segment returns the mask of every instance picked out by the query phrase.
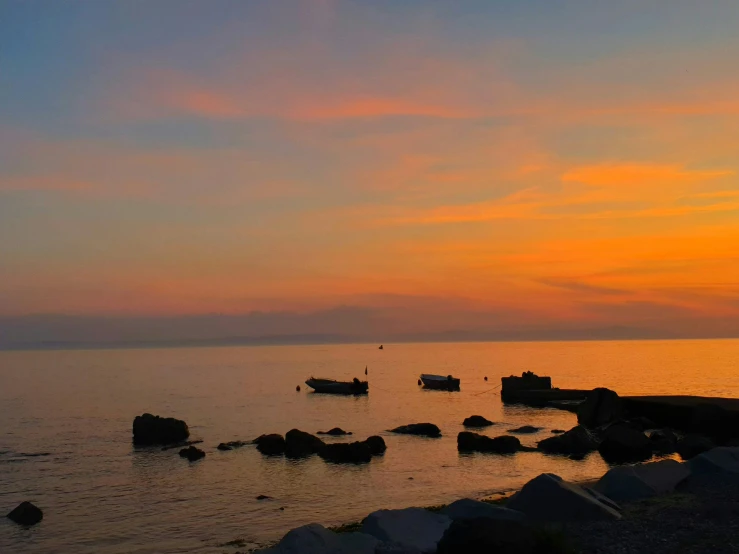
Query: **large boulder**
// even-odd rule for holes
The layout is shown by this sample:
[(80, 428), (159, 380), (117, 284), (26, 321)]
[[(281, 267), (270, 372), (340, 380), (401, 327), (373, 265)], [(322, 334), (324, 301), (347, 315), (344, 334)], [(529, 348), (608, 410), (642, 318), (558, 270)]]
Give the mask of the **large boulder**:
[(543, 440), (538, 443), (537, 449), (545, 453), (567, 455), (583, 455), (591, 452), (597, 449), (598, 445), (598, 440), (584, 427), (579, 425), (566, 432)]
[(37, 524), (43, 519), (43, 514), (42, 510), (30, 502), (25, 500), (9, 513), (5, 516), (19, 525), (30, 526)]
[(508, 435), (492, 438), (472, 432), (465, 431), (459, 433), (457, 439), (458, 451), (463, 452), (479, 452), (501, 454), (512, 454), (524, 449), (523, 448), (518, 438)]
[(699, 435), (687, 435), (676, 443), (676, 452), (685, 460), (692, 458), (715, 447), (715, 445), (709, 438)]
[(469, 519), (455, 520), (447, 530), (438, 544), (437, 554), (532, 554), (536, 552), (536, 538), (531, 528), (519, 521), (505, 521), (486, 518)]
[(381, 436), (374, 435), (367, 438), (364, 442), (368, 445), (373, 456), (383, 454), (387, 448), (384, 440)]
[(579, 486), (563, 481), (559, 476), (552, 474), (542, 474), (525, 484), (523, 488), (511, 498), (507, 504), (508, 509), (520, 511), (533, 520), (545, 522), (564, 522), (598, 520), (611, 520), (620, 519), (621, 515), (614, 505), (601, 501), (598, 497)]
[(285, 435), (285, 456), (292, 458), (297, 458), (306, 457), (320, 452), (325, 447), (325, 443), (319, 438), (309, 433), (296, 429), (292, 429)]
[(227, 442), (218, 444), (217, 449), (223, 451), (227, 451), (242, 447), (250, 443), (244, 441), (231, 441)]
[(474, 427), (478, 428), (483, 427), (490, 426), (495, 423), (479, 415), (475, 415), (468, 417), (462, 422), (465, 427)]
[(381, 510), (370, 513), (362, 524), (362, 532), (371, 535), (384, 542), (393, 543), (425, 553), (431, 553), (436, 552), (437, 544), (452, 521), (449, 517), (419, 508), (407, 508), (398, 510)]
[(596, 388), (588, 394), (587, 398), (579, 407), (577, 413), (578, 423), (589, 428), (595, 428), (603, 425), (618, 419), (623, 415), (623, 408), (621, 400), (617, 393), (607, 388)]
[(327, 461), (335, 463), (366, 463), (372, 460), (372, 450), (370, 446), (365, 440), (361, 442), (325, 444), (319, 452), (320, 457)]
[(181, 449), (179, 452), (179, 456), (187, 459), (191, 462), (196, 461), (205, 457), (205, 452), (197, 447), (191, 445), (186, 448)]
[(651, 458), (652, 454), (652, 446), (647, 436), (642, 432), (630, 427), (619, 425), (610, 427), (606, 432), (605, 435), (598, 448), (601, 455), (608, 463), (621, 463), (642, 461)]
[(416, 423), (400, 426), (390, 430), (390, 432), (402, 434), (406, 434), (424, 436), (434, 438), (441, 437), (441, 432), (437, 425), (430, 423)]
[(600, 479), (593, 489), (601, 493), (616, 502), (629, 501), (634, 501), (674, 491), (676, 486), (687, 478), (690, 472), (686, 465), (674, 460), (667, 459), (655, 462), (628, 466), (619, 466), (611, 469)]
[(460, 499), (444, 507), (440, 513), (449, 517), (453, 520), (467, 520), (472, 519), (485, 518), (503, 521), (523, 521), (526, 517), (523, 513), (500, 506), (498, 506), (488, 503), (470, 499)]
[(381, 542), (376, 538), (363, 533), (335, 533), (318, 524), (310, 524), (291, 530), (273, 547), (257, 551), (262, 554), (375, 554), (377, 548)]
[(189, 430), (187, 425), (184, 421), (173, 418), (165, 418), (147, 413), (140, 416), (136, 416), (133, 422), (133, 443), (138, 446), (159, 445), (178, 443), (186, 440), (189, 436)]
[(257, 447), (258, 451), (265, 455), (281, 455), (285, 453), (286, 442), (284, 436), (277, 434), (267, 434), (257, 437), (253, 442)]
[(694, 457), (687, 463), (693, 476), (702, 476), (707, 475), (714, 476), (727, 476), (725, 475), (739, 476), (739, 447), (717, 447), (699, 454)]

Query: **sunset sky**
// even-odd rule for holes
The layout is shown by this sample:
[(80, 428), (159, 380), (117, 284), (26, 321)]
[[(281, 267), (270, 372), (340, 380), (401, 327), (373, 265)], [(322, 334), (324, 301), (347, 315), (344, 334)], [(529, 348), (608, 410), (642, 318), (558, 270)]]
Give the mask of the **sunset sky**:
[[(665, 329), (678, 335), (739, 334), (739, 1), (723, 1), (369, 1), (0, 1), (0, 315), (7, 321), (30, 315), (158, 317), (259, 312), (344, 314), (321, 331), (346, 330), (352, 313), (375, 314), (374, 325), (395, 333), (498, 330), (508, 328)], [(307, 319), (284, 332), (314, 331)]]

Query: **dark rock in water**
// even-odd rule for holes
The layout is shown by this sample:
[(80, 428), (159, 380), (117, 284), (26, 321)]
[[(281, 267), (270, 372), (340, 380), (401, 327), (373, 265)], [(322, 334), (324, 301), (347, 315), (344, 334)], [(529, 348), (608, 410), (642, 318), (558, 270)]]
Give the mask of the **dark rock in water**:
[(25, 501), (20, 504), (7, 515), (7, 518), (20, 525), (31, 526), (40, 522), (43, 518), (43, 514), (42, 510), (30, 502)]
[(627, 426), (615, 425), (608, 429), (598, 449), (601, 455), (607, 462), (614, 463), (636, 462), (649, 459), (652, 455), (652, 447), (650, 442), (646, 435), (642, 432)]
[(418, 386), (421, 386), (423, 384), (421, 380), (419, 378), (417, 381)]
[(676, 446), (678, 439), (674, 432), (668, 429), (653, 431), (650, 437), (650, 443), (654, 452), (662, 454), (667, 454), (675, 452)]
[(737, 418), (733, 417), (729, 412), (720, 406), (714, 404), (704, 403), (696, 405), (693, 409), (690, 424), (690, 430), (694, 433), (711, 437), (723, 443), (728, 439), (735, 437), (739, 434), (739, 428), (737, 428)]
[(565, 431), (560, 429), (554, 429), (550, 432), (553, 434), (561, 434), (565, 433)]
[(537, 449), (545, 453), (567, 455), (584, 455), (597, 449), (598, 443), (596, 439), (585, 427), (578, 425), (570, 430), (561, 434), (543, 440), (538, 443)]
[(514, 429), (508, 430), (509, 433), (526, 434), (536, 433), (541, 430), (541, 428), (528, 425)]
[(205, 452), (194, 446), (190, 446), (182, 449), (179, 453), (180, 457), (187, 458), (191, 462), (198, 460), (205, 457)]
[(252, 442), (257, 445), (257, 450), (264, 455), (282, 455), (285, 451), (285, 440), (280, 434), (267, 434), (259, 436)]
[(287, 457), (296, 458), (306, 457), (320, 452), (325, 445), (321, 439), (309, 433), (296, 429), (292, 429), (285, 435), (285, 454)]
[(623, 408), (621, 400), (617, 393), (609, 389), (603, 388), (597, 388), (589, 393), (585, 401), (579, 406), (577, 414), (578, 418), (578, 423), (590, 428), (595, 428), (621, 418), (623, 412)]
[(316, 434), (321, 434), (335, 436), (352, 435), (352, 433), (351, 432), (347, 432), (340, 428), (336, 427), (334, 428), (333, 428), (328, 431), (320, 431)]
[(398, 427), (394, 429), (390, 430), (390, 432), (402, 434), (407, 434), (423, 436), (434, 438), (441, 437), (441, 431), (436, 425), (429, 423), (417, 423), (413, 424), (410, 424)]
[(687, 435), (676, 443), (676, 452), (684, 459), (690, 459), (715, 447), (715, 444), (709, 438), (698, 435)]
[(477, 452), (503, 454), (511, 454), (522, 450), (523, 448), (518, 438), (506, 435), (493, 438), (466, 431), (459, 433), (457, 439), (458, 451), (463, 452)]
[(451, 525), (445, 532), (438, 544), (436, 554), (531, 554), (535, 552), (536, 542), (535, 535), (530, 527), (523, 522), (498, 520), (484, 517), (482, 518), (454, 520)]
[(256, 500), (266, 500), (271, 499), (273, 498), (267, 495), (265, 495), (261, 494), (256, 497)]
[(173, 418), (164, 418), (147, 413), (136, 417), (133, 422), (133, 443), (136, 445), (160, 445), (177, 443), (185, 441), (189, 436), (189, 430), (187, 425), (184, 421)]
[(585, 453), (576, 453), (568, 456), (568, 458), (574, 461), (581, 461), (585, 459), (586, 455)]
[(218, 450), (226, 451), (236, 449), (234, 448), (239, 448), (250, 443), (243, 441), (231, 441), (224, 443), (220, 443), (217, 447)]
[(367, 438), (364, 442), (368, 445), (373, 456), (383, 454), (386, 450), (386, 445), (383, 438), (379, 436), (375, 435)]
[(462, 422), (465, 427), (484, 427), (489, 426), (495, 423), (479, 415), (474, 415), (467, 418)]
[(296, 385), (296, 391), (299, 392), (301, 391), (301, 388), (299, 384), (297, 387)]
[(372, 460), (372, 448), (365, 441), (361, 442), (325, 444), (319, 453), (320, 457), (326, 461), (336, 463), (366, 463)]

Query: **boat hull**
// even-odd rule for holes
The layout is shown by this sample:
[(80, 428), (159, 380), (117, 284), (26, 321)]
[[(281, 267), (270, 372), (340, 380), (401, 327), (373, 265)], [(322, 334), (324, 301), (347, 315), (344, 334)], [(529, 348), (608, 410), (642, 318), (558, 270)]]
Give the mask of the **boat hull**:
[(420, 378), (424, 388), (433, 390), (456, 391), (460, 391), (460, 379), (456, 378), (450, 378), (439, 379), (429, 378), (423, 375)]
[(368, 384), (366, 381), (356, 382), (344, 382), (309, 379), (304, 383), (312, 388), (315, 393), (345, 395), (357, 395), (368, 394)]

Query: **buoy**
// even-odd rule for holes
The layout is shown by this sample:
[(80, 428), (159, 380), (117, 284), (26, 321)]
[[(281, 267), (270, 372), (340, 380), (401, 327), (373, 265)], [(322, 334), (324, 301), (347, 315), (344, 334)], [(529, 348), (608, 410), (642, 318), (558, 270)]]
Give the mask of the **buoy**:
[(365, 370), (365, 375), (368, 375), (368, 370), (366, 365)]
[(418, 379), (418, 385), (421, 386), (422, 384), (422, 383), (421, 379)]
[(488, 377), (486, 375), (484, 378), (485, 381), (488, 381)]
[(300, 392), (301, 388), (299, 385), (297, 386), (296, 387), (296, 391), (299, 392)]
[(380, 345), (379, 348), (380, 350), (384, 349), (383, 345)]

